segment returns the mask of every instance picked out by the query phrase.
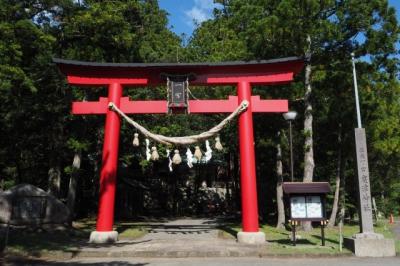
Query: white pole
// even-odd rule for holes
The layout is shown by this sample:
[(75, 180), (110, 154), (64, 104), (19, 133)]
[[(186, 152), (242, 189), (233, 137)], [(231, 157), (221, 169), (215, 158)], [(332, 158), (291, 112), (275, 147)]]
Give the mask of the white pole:
[(293, 164), (294, 166), (293, 157), (293, 149), (292, 132), (292, 127), (291, 120), (289, 120), (289, 128), (290, 132), (289, 130), (290, 146), (290, 159), (291, 175), (291, 182), (295, 181), (294, 180), (293, 175), (294, 175), (293, 172), (293, 167), (294, 169)]
[(354, 88), (355, 97), (356, 105), (357, 118), (358, 128), (362, 128), (361, 119), (360, 109), (359, 102), (358, 87), (357, 82), (357, 78), (356, 74), (354, 53), (351, 53), (353, 70)]

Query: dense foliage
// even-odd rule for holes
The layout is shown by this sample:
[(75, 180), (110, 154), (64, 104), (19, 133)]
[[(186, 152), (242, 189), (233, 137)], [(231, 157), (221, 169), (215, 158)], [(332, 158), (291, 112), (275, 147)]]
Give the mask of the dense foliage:
[[(52, 57), (101, 62), (166, 62), (187, 61), (191, 62), (266, 59), (290, 56), (311, 56), (312, 76), (313, 131), (315, 162), (314, 180), (335, 183), (335, 176), (341, 175), (342, 190), (350, 214), (356, 211), (354, 144), (355, 113), (350, 53), (354, 52), (358, 59), (357, 66), (363, 124), (367, 131), (372, 190), (380, 211), (387, 213), (400, 211), (400, 115), (399, 53), (397, 46), (399, 39), (399, 28), (394, 8), (389, 7), (386, 0), (229, 0), (219, 1), (221, 8), (214, 10), (214, 18), (200, 24), (186, 44), (167, 27), (168, 17), (155, 0), (96, 1), (50, 0), (20, 1), (0, 0), (0, 177), (3, 190), (19, 183), (31, 183), (45, 189), (51, 186), (48, 176), (60, 176), (59, 198), (66, 198), (73, 157), (77, 154), (82, 155), (79, 177), (77, 215), (85, 215), (96, 210), (104, 117), (75, 117), (70, 114), (70, 103), (74, 100), (96, 100), (106, 93), (104, 88), (77, 89), (70, 87), (52, 62)], [(201, 189), (201, 182), (214, 175), (232, 186), (230, 210), (238, 209), (238, 194), (237, 131), (235, 125), (230, 125), (222, 134), (222, 141), (227, 144), (224, 153), (217, 155), (209, 166), (199, 166), (191, 171), (184, 169), (171, 174), (166, 169), (167, 162), (152, 163), (145, 160), (143, 147), (134, 150), (131, 144), (133, 129), (124, 124), (121, 132), (119, 180), (126, 180), (118, 185), (121, 190), (140, 195), (130, 199), (134, 214), (144, 213), (146, 208), (155, 208), (151, 198), (158, 198), (164, 210), (177, 211), (177, 202), (188, 196), (185, 187), (187, 179), (194, 184), (194, 191), (186, 202), (186, 209), (198, 209), (205, 206), (210, 195)], [(281, 141), (283, 146), (284, 180), (288, 180), (288, 164), (287, 125), (280, 115), (258, 115), (254, 117), (260, 210), (264, 219), (275, 217), (276, 144)], [(304, 110), (304, 73), (300, 73), (292, 85), (253, 88), (254, 93), (266, 98), (286, 98), (290, 100), (290, 106), (300, 114), (294, 124), (295, 177), (298, 182), (303, 179), (304, 138), (311, 133), (303, 130)], [(135, 119), (153, 131), (167, 135), (183, 135), (203, 131), (220, 120), (222, 116), (140, 116)], [(213, 89), (191, 88), (196, 98), (224, 98), (236, 92), (234, 87), (222, 87)], [(164, 88), (128, 89), (124, 93), (135, 99), (161, 99), (166, 97)], [(165, 147), (159, 146), (161, 155), (165, 154)], [(282, 138), (275, 137), (279, 131), (284, 133)], [(307, 36), (311, 37), (311, 46), (307, 42)]]

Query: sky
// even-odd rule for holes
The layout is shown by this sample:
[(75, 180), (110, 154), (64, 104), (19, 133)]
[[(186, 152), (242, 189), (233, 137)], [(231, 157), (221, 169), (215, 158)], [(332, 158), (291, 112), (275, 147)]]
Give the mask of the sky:
[[(159, 0), (159, 4), (161, 8), (166, 10), (169, 14), (169, 25), (173, 31), (179, 35), (184, 34), (188, 37), (191, 35), (196, 26), (195, 22), (200, 23), (208, 19), (212, 18), (212, 11), (214, 7), (218, 7), (218, 4), (214, 4), (212, 0)], [(397, 12), (397, 16), (400, 22), (400, 0), (389, 0), (389, 4), (395, 7)]]
[(196, 22), (200, 23), (208, 19), (212, 18), (212, 12), (214, 8), (219, 6), (213, 3), (213, 0), (159, 0), (159, 4), (161, 8), (166, 10), (169, 14), (169, 25), (173, 31), (179, 35), (184, 34), (189, 37), (192, 33), (196, 26)]

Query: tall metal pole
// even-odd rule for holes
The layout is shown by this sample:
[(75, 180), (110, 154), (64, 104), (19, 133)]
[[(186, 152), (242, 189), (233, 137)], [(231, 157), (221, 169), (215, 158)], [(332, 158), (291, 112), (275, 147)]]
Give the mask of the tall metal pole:
[(293, 111), (289, 111), (289, 112), (283, 114), (284, 119), (289, 122), (289, 135), (290, 161), (290, 170), (291, 182), (295, 181), (294, 180), (294, 169), (293, 150), (293, 146), (292, 127), (292, 123), (290, 122), (294, 121), (297, 115), (297, 112)]
[(358, 89), (357, 79), (355, 65), (355, 57), (354, 59), (355, 54), (351, 52), (353, 70), (354, 88), (355, 98), (356, 104), (357, 120), (358, 128), (362, 128), (361, 118), (359, 102)]
[(293, 174), (293, 168), (294, 170), (293, 163), (293, 155), (292, 138), (292, 124), (290, 119), (289, 121), (289, 131), (290, 147), (290, 159), (291, 175), (291, 181), (292, 183), (294, 179)]

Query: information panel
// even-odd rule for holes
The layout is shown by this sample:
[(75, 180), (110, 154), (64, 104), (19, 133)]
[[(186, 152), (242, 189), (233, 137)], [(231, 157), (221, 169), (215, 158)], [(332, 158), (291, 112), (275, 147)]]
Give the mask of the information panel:
[(291, 217), (294, 218), (305, 218), (307, 214), (306, 210), (305, 197), (303, 196), (296, 196), (290, 198), (291, 202)]
[(291, 218), (323, 218), (323, 213), (321, 197), (319, 196), (293, 196), (290, 198), (291, 208)]
[(307, 209), (307, 218), (322, 218), (323, 215), (322, 210), (322, 206), (321, 197), (319, 196), (308, 196), (306, 197), (307, 203), (306, 207)]

